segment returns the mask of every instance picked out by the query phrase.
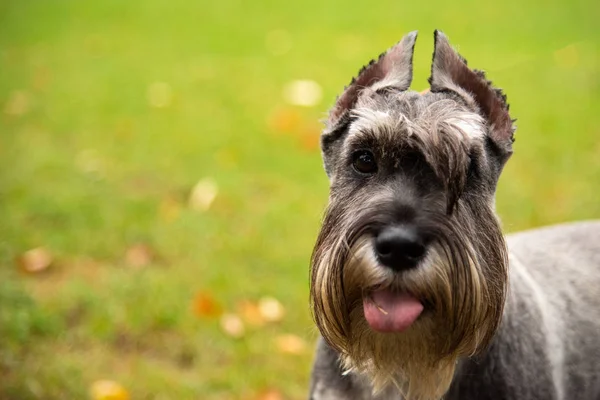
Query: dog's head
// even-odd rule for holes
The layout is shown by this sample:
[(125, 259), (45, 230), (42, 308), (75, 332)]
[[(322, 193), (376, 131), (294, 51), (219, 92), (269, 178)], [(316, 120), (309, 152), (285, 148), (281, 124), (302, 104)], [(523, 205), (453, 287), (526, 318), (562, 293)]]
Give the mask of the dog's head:
[(507, 255), (499, 224), (494, 212), (494, 194), (498, 178), (512, 151), (514, 129), (505, 96), (491, 85), (482, 72), (470, 69), (441, 32), (436, 30), (430, 89), (425, 95), (408, 91), (412, 78), (412, 56), (417, 33), (411, 33), (363, 69), (338, 98), (329, 115), (321, 141), (325, 168), (330, 180), (329, 203), (312, 258), (311, 277), (311, 298), (314, 317), (324, 339), (341, 354), (345, 367), (368, 375), (375, 386), (381, 388), (393, 383), (410, 399), (439, 398), (448, 388), (457, 358), (474, 354), (487, 345), (495, 333), (502, 315), (507, 281)]

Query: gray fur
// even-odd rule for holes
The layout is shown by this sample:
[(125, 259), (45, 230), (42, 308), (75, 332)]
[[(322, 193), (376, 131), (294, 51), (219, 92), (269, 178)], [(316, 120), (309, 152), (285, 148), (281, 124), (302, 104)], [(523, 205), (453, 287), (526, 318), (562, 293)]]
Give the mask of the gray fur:
[[(511, 262), (509, 293), (503, 321), (487, 352), (478, 357), (461, 360), (452, 385), (444, 400), (599, 400), (600, 394), (600, 220), (559, 225), (508, 235), (507, 240)], [(379, 397), (372, 396), (370, 386), (364, 379), (353, 375), (343, 376), (337, 354), (319, 339), (311, 380), (311, 400), (398, 400), (402, 397), (391, 390)], [(321, 392), (314, 391), (316, 387), (328, 389)], [(530, 278), (523, 279), (524, 272)]]
[[(395, 370), (380, 371), (391, 366), (385, 345), (396, 355), (411, 349), (365, 330), (360, 302), (365, 292), (384, 284), (413, 294), (431, 307), (427, 319), (415, 328), (428, 341), (421, 351), (426, 362), (457, 360), (439, 371), (450, 373), (442, 385), (446, 400), (600, 400), (600, 222), (583, 222), (539, 229), (503, 237), (494, 208), (495, 189), (503, 167), (512, 154), (514, 128), (505, 96), (479, 71), (469, 69), (441, 32), (436, 31), (430, 93), (422, 95), (406, 90), (412, 78), (412, 53), (417, 33), (410, 34), (360, 72), (336, 102), (321, 140), (325, 168), (331, 183), (330, 200), (312, 258), (311, 277), (311, 300), (316, 323), (324, 337), (318, 342), (309, 395), (312, 400), (387, 400), (404, 398), (388, 378), (414, 398), (442, 398), (443, 391), (426, 391), (426, 382), (435, 382), (437, 377), (397, 376)], [(384, 269), (371, 255), (370, 244), (377, 231), (388, 224), (411, 224), (430, 240), (428, 255), (416, 269), (397, 274)], [(377, 160), (377, 171), (371, 176), (362, 176), (352, 169), (352, 156), (362, 149), (369, 149)], [(404, 371), (435, 371), (424, 367), (417, 362), (400, 367)], [(373, 381), (379, 386), (386, 382), (383, 391), (373, 394)], [(376, 351), (372, 341), (381, 341), (382, 348)], [(411, 381), (419, 390), (407, 389)]]

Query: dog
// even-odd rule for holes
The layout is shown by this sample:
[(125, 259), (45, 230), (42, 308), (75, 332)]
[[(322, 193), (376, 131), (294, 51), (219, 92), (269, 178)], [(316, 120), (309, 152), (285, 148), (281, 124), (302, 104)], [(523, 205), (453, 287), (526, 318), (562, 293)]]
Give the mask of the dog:
[(417, 35), (414, 31), (362, 69), (341, 94), (330, 111), (321, 140), (324, 168), (331, 184), (329, 200), (311, 259), (310, 284), (311, 311), (320, 333), (310, 382), (310, 400), (354, 399), (459, 400), (600, 400), (600, 221), (570, 223), (504, 236), (495, 209), (495, 190), (503, 167), (513, 153), (515, 127), (504, 92), (494, 87), (482, 71), (471, 69), (442, 32), (436, 31), (429, 92), (410, 92), (413, 51)]

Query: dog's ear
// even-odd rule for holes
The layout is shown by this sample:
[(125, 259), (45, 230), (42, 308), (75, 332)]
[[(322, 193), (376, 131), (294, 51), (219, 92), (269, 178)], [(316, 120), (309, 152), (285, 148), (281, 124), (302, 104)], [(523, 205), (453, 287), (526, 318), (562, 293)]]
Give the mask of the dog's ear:
[(339, 140), (347, 130), (346, 126), (350, 119), (350, 112), (354, 108), (361, 93), (365, 89), (376, 90), (384, 88), (389, 88), (403, 91), (408, 89), (412, 80), (412, 62), (414, 47), (418, 32), (414, 31), (405, 36), (394, 46), (361, 69), (357, 77), (352, 80), (350, 84), (337, 99), (335, 104), (330, 111), (326, 124), (326, 128), (321, 138), (321, 145), (325, 170), (328, 176), (331, 177), (335, 157), (339, 152), (340, 145)]
[(482, 71), (472, 70), (467, 66), (467, 62), (453, 49), (445, 35), (437, 29), (434, 34), (435, 41), (431, 74), (429, 81), (432, 92), (452, 91), (458, 94), (479, 111), (488, 122), (490, 129), (490, 137), (507, 158), (512, 152), (512, 144), (514, 140), (514, 132), (513, 121), (509, 114), (509, 107), (506, 101), (506, 97), (500, 89), (494, 88), (491, 82), (486, 79), (485, 75)]
[(373, 60), (367, 65), (360, 70), (358, 76), (352, 80), (350, 84), (338, 98), (334, 106), (330, 111), (327, 123), (329, 130), (333, 130), (336, 125), (346, 117), (355, 105), (362, 90), (368, 88), (377, 89), (387, 87), (403, 91), (408, 89), (412, 80), (412, 61), (417, 32), (413, 31), (405, 36), (394, 46), (386, 52), (381, 54), (377, 60)]

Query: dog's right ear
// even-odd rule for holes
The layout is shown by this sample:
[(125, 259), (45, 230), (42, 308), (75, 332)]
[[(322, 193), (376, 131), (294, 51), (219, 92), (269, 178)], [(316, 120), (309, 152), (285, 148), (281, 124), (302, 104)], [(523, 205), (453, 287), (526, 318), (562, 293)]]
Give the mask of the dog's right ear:
[(362, 91), (367, 88), (374, 90), (388, 88), (403, 91), (409, 89), (412, 79), (412, 64), (414, 48), (417, 36), (417, 30), (406, 35), (394, 46), (364, 67), (360, 70), (358, 76), (354, 78), (337, 99), (335, 104), (330, 111), (326, 124), (326, 129), (321, 138), (321, 144), (327, 175), (331, 176), (331, 166), (329, 160), (332, 152), (331, 144), (339, 138), (350, 118), (351, 111), (355, 106)]
[(412, 80), (412, 61), (415, 43), (417, 36), (417, 31), (413, 31), (405, 36), (394, 46), (364, 67), (360, 70), (358, 76), (351, 81), (350, 85), (346, 87), (343, 93), (338, 97), (335, 105), (330, 111), (327, 125), (330, 130), (342, 120), (346, 116), (356, 103), (361, 91), (366, 88), (378, 89), (379, 88), (388, 87), (403, 91), (408, 89)]

